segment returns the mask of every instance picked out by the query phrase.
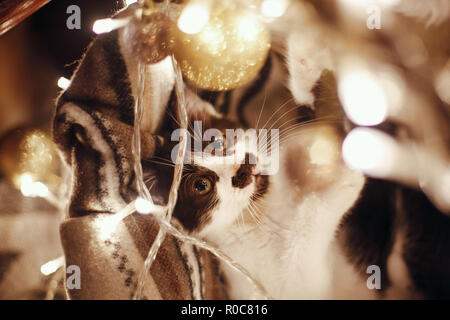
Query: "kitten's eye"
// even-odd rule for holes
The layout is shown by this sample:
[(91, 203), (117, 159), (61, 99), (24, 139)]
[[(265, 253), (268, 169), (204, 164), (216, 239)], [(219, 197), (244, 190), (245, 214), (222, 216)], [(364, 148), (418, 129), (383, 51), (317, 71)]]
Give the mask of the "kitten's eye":
[(196, 193), (200, 195), (204, 195), (210, 192), (212, 188), (212, 184), (210, 180), (204, 177), (201, 177), (194, 180), (193, 184), (193, 188)]
[(216, 137), (214, 141), (213, 142), (214, 149), (218, 150), (222, 150), (226, 148), (226, 139), (224, 137), (220, 138), (221, 137)]

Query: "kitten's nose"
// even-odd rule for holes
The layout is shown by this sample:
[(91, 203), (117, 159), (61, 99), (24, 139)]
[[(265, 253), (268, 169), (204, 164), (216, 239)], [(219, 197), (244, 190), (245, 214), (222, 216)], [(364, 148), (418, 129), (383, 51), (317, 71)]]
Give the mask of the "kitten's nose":
[(256, 165), (256, 158), (253, 154), (247, 153), (246, 152), (245, 159), (245, 163), (241, 164), (235, 175), (235, 176), (232, 177), (232, 186), (235, 187), (239, 188), (243, 188), (247, 186), (251, 183), (252, 180), (253, 170)]

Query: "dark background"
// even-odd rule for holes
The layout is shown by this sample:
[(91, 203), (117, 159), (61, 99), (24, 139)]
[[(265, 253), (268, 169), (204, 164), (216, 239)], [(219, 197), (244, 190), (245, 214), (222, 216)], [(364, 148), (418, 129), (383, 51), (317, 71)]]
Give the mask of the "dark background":
[[(19, 126), (37, 126), (49, 130), (54, 107), (54, 102), (60, 90), (57, 86), (57, 80), (62, 76), (70, 78), (90, 41), (96, 37), (91, 28), (95, 20), (108, 17), (124, 6), (124, 2), (120, 0), (53, 0), (15, 27), (0, 37), (0, 137), (7, 131)], [(78, 5), (81, 10), (81, 29), (69, 30), (66, 26), (66, 21), (70, 15), (66, 13), (67, 7), (71, 5)]]

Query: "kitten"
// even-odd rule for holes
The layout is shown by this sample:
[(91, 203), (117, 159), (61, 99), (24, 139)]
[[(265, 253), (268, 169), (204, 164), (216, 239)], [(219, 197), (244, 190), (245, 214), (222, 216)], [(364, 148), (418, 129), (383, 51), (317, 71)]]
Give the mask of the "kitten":
[[(322, 166), (311, 163), (308, 148), (316, 135), (326, 132), (332, 137), (329, 146), (336, 150), (340, 143), (334, 128), (314, 125), (299, 129), (294, 143), (283, 144), (278, 158), (268, 156), (258, 148), (258, 141), (246, 131), (234, 140), (227, 139), (225, 129), (241, 129), (238, 124), (216, 112), (212, 106), (188, 90), (187, 95), (191, 136), (198, 139), (199, 135), (193, 131), (194, 121), (202, 120), (204, 130), (215, 128), (221, 130), (223, 137), (216, 137), (214, 152), (227, 151), (226, 156), (210, 155), (189, 150), (194, 162), (185, 165), (174, 214), (189, 232), (211, 242), (248, 270), (264, 287), (271, 297), (280, 299), (317, 298), (332, 298), (331, 281), (333, 268), (329, 260), (334, 233), (342, 216), (355, 202), (364, 183), (364, 178), (361, 174), (349, 171), (338, 157), (331, 172), (320, 172)], [(151, 159), (144, 160), (144, 167), (150, 192), (158, 202), (165, 203), (173, 174), (170, 153), (176, 142), (169, 142)], [(234, 299), (249, 299), (252, 295), (252, 286), (241, 276), (224, 264), (222, 266), (227, 278), (230, 297)], [(279, 161), (279, 170), (271, 175), (263, 175), (268, 160)], [(161, 132), (171, 132), (172, 127), (166, 123)], [(247, 148), (239, 148), (247, 138)], [(203, 151), (209, 145), (202, 141)], [(167, 134), (164, 141), (170, 141)], [(227, 162), (228, 157), (235, 161)]]
[[(450, 218), (438, 211), (423, 193), (391, 182), (368, 178), (347, 168), (341, 160), (340, 149), (342, 139), (351, 127), (340, 105), (333, 73), (333, 58), (325, 36), (303, 24), (294, 27), (287, 39), (287, 70), (278, 67), (278, 78), (270, 79), (270, 58), (259, 77), (244, 93), (234, 92), (215, 93), (199, 92), (202, 99), (187, 89), (187, 98), (190, 124), (197, 120), (202, 120), (204, 130), (211, 128), (221, 129), (224, 136), (225, 128), (246, 130), (255, 123), (249, 125), (244, 110), (252, 99), (258, 107), (267, 103), (266, 112), (277, 113), (279, 104), (269, 100), (285, 94), (277, 87), (267, 94), (262, 83), (286, 82), (292, 98), (300, 111), (308, 110), (316, 121), (310, 124), (287, 126), (282, 134), (279, 159), (275, 160), (259, 150), (257, 141), (244, 133), (240, 139), (250, 138), (250, 150), (235, 152), (233, 146), (241, 141), (227, 141), (225, 136), (218, 144), (235, 156), (237, 163), (221, 164), (219, 156), (201, 157), (198, 153), (194, 155), (195, 163), (186, 165), (174, 214), (189, 232), (214, 244), (247, 269), (264, 287), (271, 297), (281, 299), (337, 299), (450, 298), (450, 255), (446, 249), (450, 246)], [(164, 134), (165, 145), (154, 157), (143, 162), (151, 194), (161, 203), (165, 203), (173, 174), (170, 153), (176, 142), (170, 141), (170, 135)], [(252, 297), (252, 287), (243, 277), (222, 263), (228, 284), (230, 299), (247, 299)], [(315, 148), (328, 150), (329, 162), (314, 157), (314, 143), (322, 134), (326, 139), (325, 147)], [(261, 175), (264, 165), (270, 160), (279, 162), (279, 169), (274, 175)], [(160, 134), (174, 131), (177, 126), (167, 120), (160, 130)], [(234, 109), (245, 126), (241, 126), (227, 114)], [(374, 275), (379, 278), (373, 287), (373, 270), (377, 270)], [(279, 118), (285, 123), (295, 119)], [(212, 105), (219, 106), (220, 114)], [(285, 81), (286, 72), (290, 77)], [(192, 129), (190, 134), (197, 137)]]
[[(388, 182), (364, 177), (361, 173), (350, 170), (342, 161), (340, 151), (346, 121), (318, 121), (288, 128), (280, 140), (279, 158), (275, 159), (262, 152), (250, 130), (216, 111), (212, 105), (186, 89), (191, 137), (198, 142), (201, 136), (194, 129), (194, 121), (201, 121), (204, 131), (215, 127), (222, 132), (215, 140), (201, 141), (202, 150), (212, 145), (215, 152), (205, 155), (191, 144), (188, 151), (194, 161), (185, 166), (174, 214), (189, 232), (212, 243), (249, 271), (263, 286), (271, 297), (277, 299), (327, 299), (440, 298), (449, 297), (450, 273), (446, 271), (450, 263), (450, 254), (440, 254), (439, 248), (450, 245), (450, 219), (438, 211), (421, 192)], [(159, 130), (165, 142), (152, 159), (144, 159), (143, 165), (149, 190), (157, 203), (166, 204), (173, 173), (172, 152), (178, 141), (171, 141), (170, 133), (177, 128), (173, 115), (175, 99), (173, 94), (168, 112), (172, 114)], [(335, 92), (324, 92), (324, 88), (336, 89), (331, 72), (323, 72), (310, 89), (319, 102), (314, 104), (316, 115), (325, 109), (342, 117), (342, 110), (333, 110), (340, 106)], [(247, 299), (253, 297), (253, 289), (250, 283), (226, 264), (220, 262), (228, 285), (228, 296), (233, 299)], [(279, 161), (279, 170), (270, 176), (261, 174), (269, 161)], [(228, 141), (224, 129), (244, 129), (243, 133), (236, 140)], [(379, 285), (372, 286), (369, 277), (379, 267)], [(220, 153), (225, 151), (236, 161), (226, 163)], [(314, 143), (321, 135), (325, 140), (325, 146), (317, 147)], [(314, 156), (316, 150), (327, 150), (325, 158)], [(247, 139), (247, 148), (236, 148)], [(290, 88), (295, 91), (295, 81), (291, 81)], [(294, 65), (289, 65), (290, 73), (295, 72)], [(328, 98), (320, 99), (319, 94)]]

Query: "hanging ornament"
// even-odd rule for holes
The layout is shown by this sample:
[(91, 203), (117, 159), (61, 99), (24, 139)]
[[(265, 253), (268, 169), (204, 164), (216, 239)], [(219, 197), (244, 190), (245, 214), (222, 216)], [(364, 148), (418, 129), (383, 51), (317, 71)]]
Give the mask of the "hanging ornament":
[(142, 19), (136, 19), (138, 27), (133, 40), (135, 49), (143, 62), (147, 64), (157, 63), (165, 58), (170, 54), (168, 42), (168, 31), (170, 28), (170, 21), (165, 14), (158, 12), (153, 12), (147, 16), (143, 16)]
[(58, 185), (60, 179), (56, 174), (59, 164), (55, 148), (53, 143), (48, 135), (41, 130), (33, 128), (20, 128), (7, 132), (0, 140), (0, 172), (12, 183), (26, 195), (34, 193), (38, 195), (46, 190), (46, 185)]
[(256, 12), (247, 8), (235, 1), (194, 1), (190, 2), (182, 9), (177, 21), (177, 25), (171, 28), (170, 42), (173, 53), (179, 63), (185, 78), (199, 88), (217, 91), (229, 90), (246, 83), (256, 76), (266, 60), (270, 46), (270, 35), (269, 31)]

